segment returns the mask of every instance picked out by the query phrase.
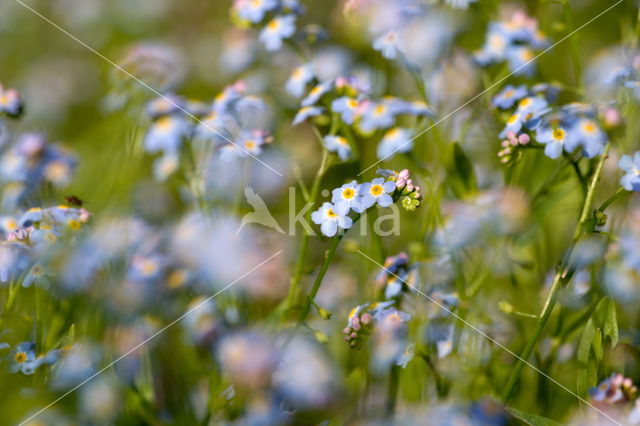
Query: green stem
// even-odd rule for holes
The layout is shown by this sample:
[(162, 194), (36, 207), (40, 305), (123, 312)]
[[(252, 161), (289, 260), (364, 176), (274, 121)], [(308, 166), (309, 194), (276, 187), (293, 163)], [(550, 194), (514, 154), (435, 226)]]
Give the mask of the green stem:
[(385, 414), (387, 418), (393, 417), (395, 410), (398, 392), (399, 382), (399, 366), (393, 365), (390, 370), (389, 377), (389, 385), (385, 410)]
[(338, 246), (344, 235), (345, 234), (340, 234), (332, 238), (331, 244), (325, 253), (325, 258), (321, 268), (315, 279), (311, 290), (302, 310), (298, 321), (298, 325), (304, 323), (311, 309), (312, 305), (330, 265), (335, 255)]
[(9, 284), (8, 297), (3, 310), (0, 316), (0, 332), (2, 331), (2, 327), (6, 318), (8, 314), (12, 308), (15, 301), (16, 296), (18, 292), (18, 288), (21, 286), (20, 281), (16, 281)]
[(601, 205), (598, 209), (599, 212), (603, 212), (612, 204), (619, 199), (629, 195), (630, 192), (625, 189), (626, 188), (621, 187), (608, 199)]
[[(294, 275), (291, 280), (289, 291), (287, 305), (289, 311), (297, 302), (299, 298), (300, 287), (300, 283), (308, 250), (309, 240), (310, 236), (306, 229), (303, 229), (303, 233), (300, 244), (298, 256), (294, 272)], [(316, 203), (318, 197), (320, 185), (327, 167), (329, 155), (327, 150), (323, 148), (323, 154), (320, 167), (314, 180), (310, 196), (310, 202), (314, 204)], [(311, 215), (311, 210), (305, 215), (307, 223)]]
[[(580, 48), (580, 39), (577, 34), (574, 34), (570, 40), (573, 64), (576, 85), (579, 89), (581, 93), (584, 93), (584, 85), (582, 73), (582, 64)], [(562, 0), (564, 17), (569, 31), (573, 32), (575, 28), (571, 7), (568, 0)]]
[(591, 233), (593, 229), (585, 230), (585, 226), (592, 214), (591, 207), (595, 193), (596, 187), (601, 175), (605, 160), (606, 160), (610, 146), (608, 144), (599, 161), (595, 171), (589, 183), (588, 190), (582, 206), (580, 217), (574, 232), (572, 244), (567, 254), (561, 263), (554, 277), (550, 291), (530, 339), (522, 351), (511, 372), (503, 391), (502, 398), (505, 402), (509, 399), (518, 381), (520, 373), (524, 366), (526, 361), (530, 356), (555, 306), (563, 288), (568, 284), (572, 275), (567, 273), (567, 269), (573, 250), (584, 232)]

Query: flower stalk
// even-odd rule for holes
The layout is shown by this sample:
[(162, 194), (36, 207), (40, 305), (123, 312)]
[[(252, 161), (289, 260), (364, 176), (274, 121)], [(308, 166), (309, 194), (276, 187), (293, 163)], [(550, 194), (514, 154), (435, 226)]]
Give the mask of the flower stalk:
[(503, 391), (502, 398), (505, 402), (509, 399), (514, 390), (526, 361), (530, 356), (538, 341), (564, 288), (568, 285), (573, 275), (573, 271), (574, 267), (570, 264), (571, 255), (576, 245), (583, 235), (592, 233), (595, 226), (587, 228), (587, 225), (592, 214), (591, 208), (596, 188), (601, 176), (604, 164), (608, 156), (610, 145), (608, 144), (602, 154), (592, 177), (589, 182), (588, 189), (582, 207), (580, 217), (575, 229), (571, 246), (567, 254), (561, 263), (553, 279), (550, 290), (531, 337), (520, 354), (518, 359), (512, 369)]

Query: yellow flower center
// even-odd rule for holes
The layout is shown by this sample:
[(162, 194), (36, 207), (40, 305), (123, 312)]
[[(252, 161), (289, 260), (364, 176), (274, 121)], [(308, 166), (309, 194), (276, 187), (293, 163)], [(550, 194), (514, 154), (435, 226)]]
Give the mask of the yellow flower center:
[(523, 50), (521, 54), (521, 58), (526, 61), (531, 61), (529, 60), (533, 59), (533, 53), (531, 50), (527, 49), (525, 50)]
[(508, 91), (504, 93), (504, 97), (509, 98), (513, 97), (515, 92), (513, 89), (509, 89)]
[(354, 99), (349, 99), (348, 104), (349, 107), (352, 108), (352, 109), (357, 107), (358, 106), (358, 102)]
[(348, 189), (344, 189), (342, 193), (343, 198), (348, 199), (350, 199), (354, 197), (355, 195), (355, 191), (351, 188), (346, 188)]
[(20, 364), (25, 362), (27, 358), (27, 357), (26, 353), (22, 352), (19, 352), (15, 354), (15, 361)]
[(518, 116), (519, 115), (515, 114), (509, 117), (507, 121), (508, 124), (512, 124), (516, 122), (518, 120)]
[(249, 140), (245, 142), (245, 146), (247, 149), (251, 149), (255, 148), (256, 145), (254, 141), (253, 140)]
[(374, 111), (375, 115), (379, 116), (383, 114), (386, 110), (386, 107), (383, 105), (377, 105)]
[(592, 122), (588, 122), (583, 125), (583, 129), (585, 133), (590, 134), (591, 134), (595, 133), (596, 129), (596, 127)]
[(530, 105), (532, 101), (531, 98), (524, 98), (526, 99), (522, 99), (519, 103), (519, 107), (524, 108)]
[(555, 129), (553, 133), (553, 138), (557, 140), (563, 140), (565, 137), (566, 132), (562, 129), (558, 128), (559, 129)]
[(279, 20), (278, 22), (275, 18), (274, 20), (270, 21), (268, 25), (268, 28), (273, 31), (275, 31), (279, 26)]
[(327, 217), (332, 218), (334, 218), (338, 216), (333, 210), (334, 209), (328, 209), (326, 212)]
[(343, 137), (339, 136), (337, 137), (336, 138), (336, 142), (340, 144), (341, 145), (348, 145), (348, 144), (347, 140)]
[(156, 124), (159, 130), (166, 131), (172, 127), (172, 120), (170, 116), (165, 116), (167, 117), (163, 117), (158, 120), (157, 120)]
[(370, 190), (370, 193), (375, 196), (378, 196), (383, 193), (383, 187), (380, 185), (373, 185)]

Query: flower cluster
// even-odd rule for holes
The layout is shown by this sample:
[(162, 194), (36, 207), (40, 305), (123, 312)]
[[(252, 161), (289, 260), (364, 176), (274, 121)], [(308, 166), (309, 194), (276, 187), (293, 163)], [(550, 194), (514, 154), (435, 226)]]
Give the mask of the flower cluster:
[[(60, 144), (49, 143), (43, 134), (37, 133), (27, 133), (14, 136), (0, 128), (0, 181), (5, 184), (2, 204), (5, 209), (14, 210), (45, 185), (52, 185), (56, 188), (64, 187), (69, 183), (76, 165), (76, 157)], [(2, 117), (19, 117), (22, 113), (24, 107), (21, 97), (15, 89), (5, 89), (0, 84), (0, 127), (2, 127)]]
[(632, 379), (625, 376), (619, 373), (613, 373), (611, 376), (589, 390), (590, 402), (600, 409), (615, 414), (619, 419), (626, 418), (626, 424), (640, 424), (640, 398), (638, 398), (638, 389), (633, 383)]
[(254, 27), (261, 28), (259, 38), (267, 50), (272, 51), (278, 50), (283, 46), (283, 41), (292, 37), (296, 31), (296, 21), (298, 17), (304, 13), (304, 7), (296, 0), (234, 0), (231, 13), (237, 24), (242, 28)]
[(491, 22), (483, 48), (475, 54), (476, 61), (482, 66), (486, 66), (507, 61), (510, 69), (516, 75), (532, 75), (535, 71), (535, 67), (532, 62), (535, 57), (535, 52), (548, 46), (548, 41), (545, 35), (539, 30), (537, 20), (529, 17), (522, 11), (515, 11), (507, 21)]
[[(399, 280), (400, 288), (396, 288), (395, 283), (389, 283), (385, 292), (383, 301), (363, 304), (356, 307), (349, 313), (347, 325), (343, 330), (344, 338), (351, 348), (357, 349), (361, 347), (367, 338), (372, 336), (374, 348), (373, 367), (375, 371), (383, 371), (392, 365), (398, 365), (404, 368), (413, 357), (414, 345), (407, 341), (408, 325), (411, 315), (396, 308), (401, 302), (400, 298), (404, 283), (402, 277), (394, 275), (397, 272), (406, 278), (409, 268), (407, 255), (402, 253), (397, 256), (391, 257), (385, 261), (385, 265), (376, 279), (377, 283), (391, 276)], [(392, 269), (387, 269), (388, 264)]]
[(410, 264), (409, 257), (406, 253), (402, 252), (397, 255), (388, 257), (385, 260), (383, 269), (378, 274), (376, 278), (376, 285), (384, 290), (384, 298), (387, 300), (395, 299), (401, 296), (402, 292), (410, 290), (407, 284), (412, 285), (417, 281), (416, 274), (416, 269), (414, 265)]
[(62, 205), (44, 209), (38, 208), (30, 209), (17, 219), (9, 217), (3, 219), (2, 232), (5, 238), (0, 244), (0, 282), (6, 282), (16, 279), (26, 272), (21, 284), (26, 287), (47, 277), (48, 269), (46, 263), (49, 249), (57, 242), (59, 238), (79, 230), (90, 220), (90, 213), (84, 209), (79, 209)]
[(393, 302), (387, 302), (383, 303), (376, 303), (359, 305), (352, 309), (348, 316), (347, 326), (343, 329), (344, 339), (352, 348), (360, 348), (364, 341), (363, 339), (371, 334), (373, 328), (375, 316), (380, 314), (381, 311), (393, 304)]
[(352, 211), (360, 215), (375, 205), (382, 207), (388, 207), (400, 198), (402, 206), (407, 210), (414, 211), (421, 203), (420, 187), (414, 186), (409, 176), (409, 171), (405, 169), (399, 173), (388, 170), (381, 170), (377, 172), (384, 177), (376, 178), (369, 182), (358, 184), (355, 180), (333, 189), (331, 202), (326, 202), (316, 211), (312, 213), (311, 218), (315, 224), (321, 225), (321, 230), (324, 235), (332, 237), (337, 233), (338, 229), (347, 230), (353, 225), (353, 219), (347, 215)]
[(601, 154), (608, 139), (607, 135), (598, 122), (598, 109), (591, 105), (576, 103), (571, 103), (553, 109), (550, 104), (557, 97), (557, 88), (544, 84), (538, 84), (529, 89), (524, 86), (515, 87), (510, 85), (506, 86), (493, 100), (493, 105), (500, 110), (509, 110), (510, 114), (506, 119), (506, 125), (498, 136), (504, 139), (502, 143), (502, 149), (499, 153), (502, 162), (506, 163), (511, 160), (514, 149), (520, 146), (529, 144), (532, 139), (541, 144), (545, 144), (545, 155), (553, 159), (560, 157), (564, 151), (570, 154), (579, 149), (585, 157), (592, 158)]
[(44, 136), (38, 133), (28, 133), (19, 136), (15, 141), (5, 149), (0, 158), (0, 179), (8, 184), (5, 190), (3, 204), (8, 208), (13, 208), (23, 202), (25, 198), (45, 184), (50, 184), (58, 188), (66, 186), (71, 181), (72, 173), (76, 166), (76, 160), (74, 155), (61, 145), (48, 143)]
[(146, 152), (162, 154), (155, 160), (154, 173), (157, 179), (164, 180), (178, 170), (182, 145), (188, 141), (201, 141), (209, 148), (209, 152), (217, 152), (221, 158), (233, 158), (260, 155), (263, 145), (271, 141), (268, 132), (262, 126), (266, 126), (268, 107), (261, 99), (246, 94), (246, 85), (240, 81), (226, 87), (215, 99), (210, 107), (197, 101), (186, 100), (175, 95), (168, 95), (151, 101), (146, 108), (147, 114), (153, 121), (145, 136), (144, 143)]
[(631, 401), (637, 397), (638, 389), (633, 383), (632, 379), (624, 377), (622, 374), (617, 373), (613, 373), (610, 377), (602, 382), (596, 387), (589, 390), (590, 399), (594, 402), (612, 404)]
[[(384, 131), (377, 149), (378, 159), (386, 159), (396, 152), (404, 153), (412, 149), (413, 130), (397, 126), (399, 116), (406, 115), (420, 117), (434, 117), (431, 108), (425, 103), (421, 101), (410, 102), (390, 95), (377, 100), (368, 97), (369, 85), (354, 76), (348, 76), (325, 81), (314, 86), (302, 101), (302, 107), (293, 119), (294, 126), (311, 118), (338, 115), (345, 124), (352, 126), (360, 134), (370, 136), (378, 130)], [(311, 68), (308, 64), (295, 69), (287, 84), (288, 93), (299, 95), (303, 93), (309, 84), (316, 81)], [(352, 150), (348, 139), (344, 136), (332, 133), (324, 138), (325, 146), (332, 152), (336, 152), (343, 161), (351, 157)]]

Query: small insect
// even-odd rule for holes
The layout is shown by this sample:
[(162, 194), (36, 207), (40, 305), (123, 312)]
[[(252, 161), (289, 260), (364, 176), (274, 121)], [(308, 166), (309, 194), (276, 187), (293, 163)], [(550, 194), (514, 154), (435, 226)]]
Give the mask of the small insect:
[(74, 195), (64, 196), (66, 202), (74, 206), (78, 207), (82, 207), (84, 203), (81, 199)]

